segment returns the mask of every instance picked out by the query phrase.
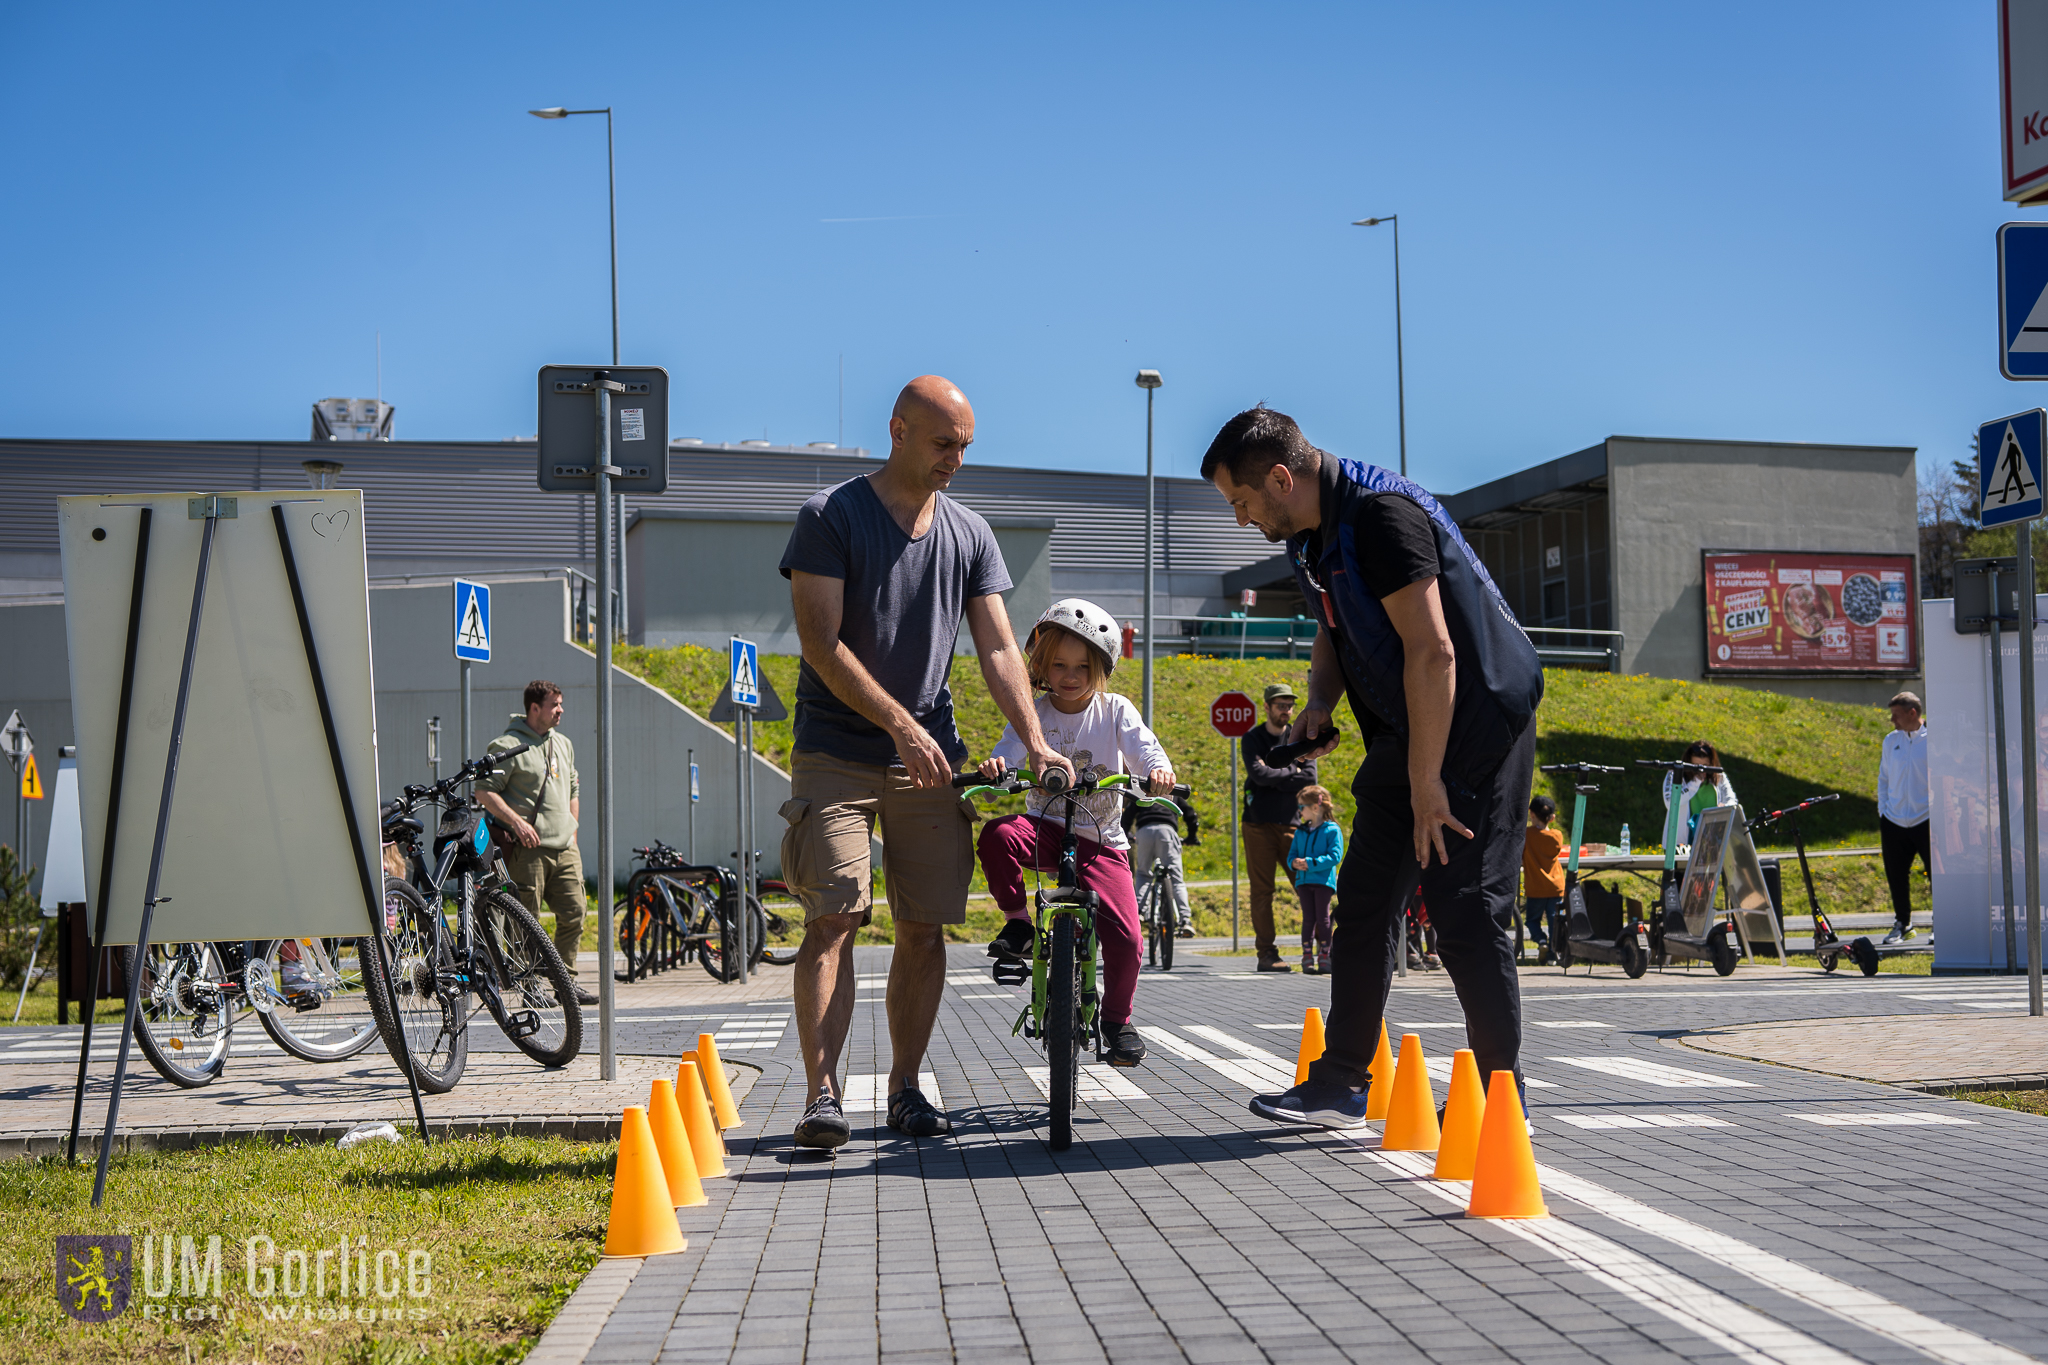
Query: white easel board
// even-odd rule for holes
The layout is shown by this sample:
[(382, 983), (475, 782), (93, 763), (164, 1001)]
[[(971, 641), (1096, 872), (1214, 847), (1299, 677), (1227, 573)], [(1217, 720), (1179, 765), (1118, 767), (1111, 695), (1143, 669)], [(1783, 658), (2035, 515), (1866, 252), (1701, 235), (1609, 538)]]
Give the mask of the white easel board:
[[(369, 928), (367, 908), (271, 508), (282, 506), (373, 884), (381, 885), (375, 728), (366, 562), (360, 490), (221, 493), (237, 502), (236, 516), (217, 521), (160, 885), (151, 941), (234, 940), (289, 935), (363, 935)], [(96, 914), (103, 876), (111, 878), (105, 943), (133, 944), (138, 934), (205, 522), (189, 516), (189, 493), (62, 497), (59, 520), (88, 900)], [(102, 864), (141, 512), (152, 510), (116, 850), (109, 870)]]

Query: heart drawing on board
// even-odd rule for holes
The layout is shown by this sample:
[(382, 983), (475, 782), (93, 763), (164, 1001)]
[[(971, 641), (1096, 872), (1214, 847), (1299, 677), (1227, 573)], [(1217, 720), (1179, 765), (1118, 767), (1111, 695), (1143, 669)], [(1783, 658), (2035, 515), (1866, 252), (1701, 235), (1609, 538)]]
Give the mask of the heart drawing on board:
[(337, 535), (348, 525), (350, 518), (349, 509), (341, 508), (325, 514), (317, 513), (310, 518), (311, 529), (317, 534), (325, 538)]

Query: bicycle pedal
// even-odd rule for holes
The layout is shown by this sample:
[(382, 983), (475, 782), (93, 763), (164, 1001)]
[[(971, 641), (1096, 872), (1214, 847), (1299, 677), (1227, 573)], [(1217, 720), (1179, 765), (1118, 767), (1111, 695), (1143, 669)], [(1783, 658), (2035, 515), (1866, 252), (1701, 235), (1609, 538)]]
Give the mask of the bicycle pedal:
[(307, 992), (300, 994), (286, 997), (286, 1003), (296, 1012), (303, 1013), (320, 1009), (324, 998), (316, 992)]
[(999, 985), (1019, 985), (1029, 980), (1031, 975), (1031, 965), (1023, 960), (1007, 961), (997, 961), (992, 967), (992, 978)]
[(507, 1016), (505, 1031), (510, 1038), (517, 1039), (533, 1036), (540, 1030), (541, 1024), (536, 1011), (528, 1010)]

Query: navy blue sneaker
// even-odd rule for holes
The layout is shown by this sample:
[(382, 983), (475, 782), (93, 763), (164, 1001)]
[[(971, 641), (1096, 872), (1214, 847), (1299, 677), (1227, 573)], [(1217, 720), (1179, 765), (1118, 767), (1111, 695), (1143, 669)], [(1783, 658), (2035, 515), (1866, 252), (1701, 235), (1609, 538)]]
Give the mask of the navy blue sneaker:
[(1366, 1125), (1367, 1093), (1348, 1086), (1310, 1081), (1297, 1085), (1283, 1094), (1256, 1096), (1250, 1102), (1251, 1111), (1259, 1116), (1284, 1122), (1303, 1124), (1332, 1129), (1348, 1129)]

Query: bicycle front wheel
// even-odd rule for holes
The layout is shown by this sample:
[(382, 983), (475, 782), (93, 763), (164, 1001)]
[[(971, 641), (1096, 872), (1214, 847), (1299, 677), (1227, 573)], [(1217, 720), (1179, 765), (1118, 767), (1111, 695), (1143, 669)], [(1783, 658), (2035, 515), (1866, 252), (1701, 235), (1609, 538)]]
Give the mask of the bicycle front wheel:
[(145, 1057), (160, 1075), (182, 1088), (199, 1088), (221, 1075), (231, 1046), (233, 1026), (248, 1007), (242, 981), (230, 979), (229, 968), (243, 957), (242, 944), (188, 943), (152, 943), (140, 958), (133, 946), (119, 949), (125, 981), (140, 981), (133, 1034)]
[(805, 912), (801, 903), (783, 882), (764, 879), (760, 884), (759, 895), (754, 900), (754, 909), (760, 918), (756, 922), (760, 927), (754, 963), (781, 966), (793, 965), (800, 950), (798, 945), (771, 945), (767, 939), (784, 935), (793, 928), (801, 931), (805, 921)]
[[(730, 902), (721, 895), (718, 899), (715, 912), (702, 916), (697, 932), (706, 934), (698, 949), (699, 961), (707, 972), (720, 983), (738, 980), (737, 957), (737, 926), (729, 908)], [(759, 901), (749, 895), (747, 903), (749, 945), (753, 950), (749, 966), (762, 962), (766, 931), (765, 914)], [(788, 960), (794, 961), (793, 952)]]
[(1045, 1040), (1050, 1064), (1049, 1083), (1051, 1113), (1049, 1146), (1056, 1151), (1066, 1151), (1072, 1144), (1072, 1115), (1078, 1099), (1078, 1081), (1083, 1029), (1080, 1005), (1081, 964), (1077, 941), (1077, 920), (1072, 914), (1054, 916), (1047, 980)]
[(378, 1025), (370, 1007), (363, 965), (370, 952), (368, 940), (344, 938), (286, 938), (266, 943), (250, 980), (252, 999), (265, 1032), (288, 1054), (312, 1062), (334, 1062), (358, 1055), (378, 1036)]
[(420, 1090), (444, 1094), (458, 1083), (467, 1065), (467, 1018), (463, 991), (453, 985), (455, 974), (452, 951), (439, 916), (416, 889), (400, 878), (385, 877), (386, 950), (395, 968), (387, 978), (384, 955), (371, 944), (365, 962), (371, 1008), (388, 1051), (403, 1070), (409, 1063)]
[(560, 1067), (580, 1052), (583, 1020), (570, 974), (557, 949), (522, 901), (500, 888), (481, 897), (478, 918), (496, 991), (484, 996), (498, 1025), (521, 1051), (545, 1067)]

